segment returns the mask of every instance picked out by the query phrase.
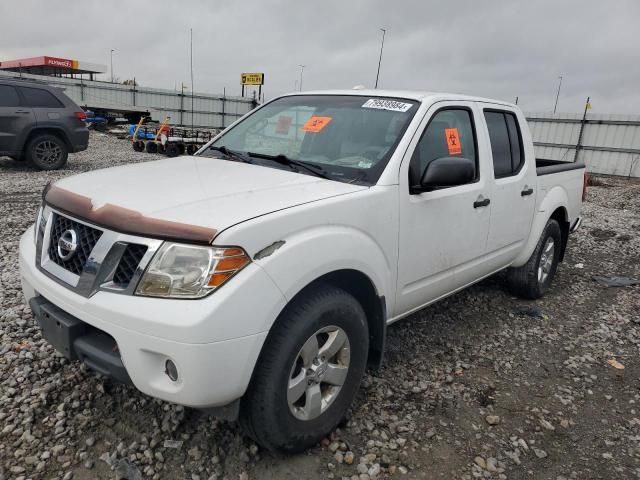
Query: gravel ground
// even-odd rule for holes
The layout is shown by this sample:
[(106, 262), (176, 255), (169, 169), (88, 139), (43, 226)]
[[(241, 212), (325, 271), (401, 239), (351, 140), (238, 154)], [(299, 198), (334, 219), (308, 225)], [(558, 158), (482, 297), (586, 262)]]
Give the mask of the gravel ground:
[[(591, 275), (624, 275), (640, 277), (640, 183), (606, 178), (603, 186), (590, 188), (583, 228), (573, 236), (551, 291), (542, 300), (527, 303), (505, 293), (503, 275), (498, 275), (390, 327), (384, 369), (367, 374), (348, 421), (320, 445), (303, 455), (285, 456), (264, 452), (243, 436), (235, 424), (221, 422), (194, 411), (146, 397), (135, 389), (111, 383), (56, 354), (42, 339), (21, 296), (17, 262), (18, 238), (34, 218), (45, 182), (87, 170), (159, 158), (132, 151), (128, 142), (93, 133), (89, 150), (70, 157), (67, 169), (57, 172), (37, 172), (6, 159), (0, 159), (1, 228), (0, 233), (0, 480), (17, 479), (263, 479), (377, 478), (615, 479), (640, 478), (640, 367), (640, 287), (606, 288), (592, 281)], [(613, 368), (611, 359), (626, 368)]]

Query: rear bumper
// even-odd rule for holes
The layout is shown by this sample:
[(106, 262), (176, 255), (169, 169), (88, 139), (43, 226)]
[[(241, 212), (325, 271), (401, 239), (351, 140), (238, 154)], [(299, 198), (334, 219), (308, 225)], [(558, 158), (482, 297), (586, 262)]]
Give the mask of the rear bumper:
[(77, 129), (72, 133), (69, 139), (71, 144), (71, 151), (75, 153), (76, 152), (84, 151), (88, 148), (89, 138), (89, 132), (87, 128), (83, 127), (84, 128)]
[(574, 223), (570, 228), (569, 233), (571, 234), (575, 232), (580, 228), (582, 221), (582, 217), (578, 217)]
[[(136, 388), (148, 395), (168, 401), (197, 408), (215, 407), (229, 404), (244, 394), (271, 323), (284, 304), (284, 297), (263, 270), (255, 265), (246, 268), (231, 283), (210, 296), (199, 300), (170, 300), (139, 297), (100, 292), (89, 298), (82, 297), (42, 273), (35, 265), (35, 249), (32, 227), (22, 236), (20, 244), (20, 268), (22, 287), (27, 302), (46, 302), (56, 307), (71, 319), (79, 320), (90, 327), (106, 334), (114, 340), (127, 376)], [(74, 354), (94, 369), (117, 378), (111, 365), (117, 366), (117, 362), (99, 362), (105, 352), (87, 353), (91, 348), (100, 350), (100, 346), (89, 339)], [(172, 381), (166, 373), (165, 364), (170, 358), (178, 370), (178, 381)]]

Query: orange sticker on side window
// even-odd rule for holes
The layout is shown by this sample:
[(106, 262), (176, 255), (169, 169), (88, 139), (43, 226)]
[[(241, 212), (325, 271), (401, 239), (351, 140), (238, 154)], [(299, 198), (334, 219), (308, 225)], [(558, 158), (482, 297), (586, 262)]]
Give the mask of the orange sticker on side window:
[(303, 125), (302, 130), (306, 132), (315, 133), (319, 132), (331, 122), (332, 117), (324, 116), (313, 116)]
[(447, 144), (448, 150), (449, 155), (460, 155), (462, 152), (459, 136), (457, 128), (445, 128), (445, 136)]

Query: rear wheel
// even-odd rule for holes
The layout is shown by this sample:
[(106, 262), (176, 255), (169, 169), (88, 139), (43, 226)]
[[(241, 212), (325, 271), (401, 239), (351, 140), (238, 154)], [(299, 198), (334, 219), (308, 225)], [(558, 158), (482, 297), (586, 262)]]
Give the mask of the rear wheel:
[(526, 264), (520, 267), (509, 269), (507, 273), (508, 284), (513, 293), (520, 297), (528, 299), (536, 299), (542, 297), (550, 286), (556, 273), (562, 247), (562, 236), (560, 226), (556, 220), (549, 219), (534, 251)]
[(145, 143), (142, 141), (134, 141), (133, 144), (133, 149), (138, 152), (143, 152), (145, 148)]
[(186, 148), (186, 153), (189, 155), (193, 155), (199, 149), (198, 145), (193, 144), (189, 144)]
[(62, 168), (66, 164), (68, 156), (68, 150), (66, 144), (58, 136), (47, 134), (34, 137), (28, 144), (25, 153), (27, 160), (40, 170), (54, 170)]
[(158, 152), (158, 144), (154, 142), (147, 142), (146, 147), (146, 152), (149, 153), (154, 154)]
[(174, 143), (169, 143), (165, 145), (166, 151), (166, 155), (170, 157), (175, 157), (179, 155), (180, 155), (180, 150), (178, 145)]
[(368, 328), (365, 313), (356, 299), (345, 291), (328, 285), (321, 285), (296, 297), (280, 316), (268, 337), (255, 368), (251, 384), (241, 404), (241, 423), (251, 437), (267, 449), (294, 452), (302, 451), (314, 445), (333, 430), (344, 417), (356, 393), (366, 366), (368, 347)]

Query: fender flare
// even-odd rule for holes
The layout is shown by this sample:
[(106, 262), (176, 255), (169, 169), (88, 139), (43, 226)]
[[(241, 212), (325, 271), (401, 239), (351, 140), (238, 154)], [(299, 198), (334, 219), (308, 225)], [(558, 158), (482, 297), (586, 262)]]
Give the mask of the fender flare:
[(39, 124), (32, 127), (22, 135), (18, 143), (22, 147), (20, 148), (23, 152), (26, 147), (29, 140), (34, 136), (40, 133), (44, 133), (49, 132), (58, 135), (69, 149), (70, 151), (73, 147), (70, 142), (68, 134), (65, 129), (59, 126), (55, 126), (44, 124)]
[[(387, 321), (389, 308), (388, 299), (394, 300), (392, 263), (386, 257), (382, 248), (366, 232), (340, 225), (330, 225), (321, 227), (314, 227), (288, 236), (280, 248), (270, 256), (258, 261), (282, 293), (287, 304), (297, 295), (318, 281), (325, 281), (345, 290), (356, 297), (367, 313), (370, 336), (369, 363), (374, 367), (379, 367), (382, 361), (385, 343)], [(273, 318), (263, 325), (263, 330), (270, 330), (277, 319)], [(290, 258), (300, 259), (293, 270), (290, 264)], [(280, 255), (281, 251), (286, 251), (286, 255)]]

